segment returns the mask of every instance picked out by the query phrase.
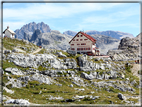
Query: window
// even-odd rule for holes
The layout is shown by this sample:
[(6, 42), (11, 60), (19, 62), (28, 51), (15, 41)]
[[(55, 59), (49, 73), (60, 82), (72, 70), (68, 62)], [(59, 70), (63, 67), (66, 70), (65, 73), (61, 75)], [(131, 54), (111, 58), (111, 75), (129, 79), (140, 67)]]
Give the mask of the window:
[(86, 45), (86, 43), (81, 43), (81, 45)]
[(73, 45), (75, 44), (70, 44)]
[(87, 49), (90, 50), (90, 48)]
[(95, 45), (95, 43), (92, 44)]
[(82, 41), (82, 39), (79, 40)]
[(78, 41), (78, 39), (75, 40)]
[(79, 45), (81, 44), (76, 44)]
[(83, 49), (86, 50), (86, 48)]
[(89, 39), (84, 39), (85, 41)]
[(80, 50), (80, 48), (77, 48), (77, 50)]
[(79, 35), (76, 36), (79, 37)]
[(83, 35), (80, 36), (83, 37)]
[(75, 39), (72, 40), (75, 41)]
[(71, 50), (76, 50), (73, 48), (71, 48)]
[(80, 49), (83, 50), (83, 48)]

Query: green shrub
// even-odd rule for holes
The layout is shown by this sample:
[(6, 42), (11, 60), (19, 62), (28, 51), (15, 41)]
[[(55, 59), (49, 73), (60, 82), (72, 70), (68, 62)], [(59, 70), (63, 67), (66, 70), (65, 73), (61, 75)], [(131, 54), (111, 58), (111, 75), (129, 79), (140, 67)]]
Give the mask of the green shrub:
[(35, 94), (39, 94), (39, 91), (34, 91), (31, 93)]
[(10, 89), (12, 88), (12, 84), (10, 84), (6, 86), (9, 90)]
[(88, 101), (93, 100), (88, 97), (86, 97), (82, 100), (84, 101)]
[(37, 81), (29, 81), (29, 85), (33, 85), (37, 86), (41, 84)]
[(131, 68), (134, 66), (125, 64), (125, 69), (127, 72), (131, 72)]
[(142, 70), (140, 70), (139, 69), (138, 74), (142, 75)]
[(49, 91), (46, 92), (48, 93), (55, 93), (55, 91), (53, 90)]

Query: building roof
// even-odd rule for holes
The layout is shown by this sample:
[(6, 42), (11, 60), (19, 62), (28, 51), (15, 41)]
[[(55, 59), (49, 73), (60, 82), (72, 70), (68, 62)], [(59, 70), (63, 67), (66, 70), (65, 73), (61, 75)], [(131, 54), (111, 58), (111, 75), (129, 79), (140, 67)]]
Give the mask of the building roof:
[(85, 33), (80, 31), (80, 32), (77, 33), (72, 39), (69, 43), (80, 33), (86, 37), (93, 42), (95, 42), (97, 40), (95, 39), (89, 35)]
[(10, 32), (11, 34), (15, 34), (15, 32), (9, 29), (9, 27), (6, 28), (8, 29), (5, 29), (3, 33), (4, 33), (4, 35), (6, 30)]

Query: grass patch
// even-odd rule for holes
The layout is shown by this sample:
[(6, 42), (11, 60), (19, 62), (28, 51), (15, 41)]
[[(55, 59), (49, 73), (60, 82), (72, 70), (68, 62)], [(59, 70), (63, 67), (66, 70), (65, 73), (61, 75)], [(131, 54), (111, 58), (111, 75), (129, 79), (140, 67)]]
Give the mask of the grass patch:
[[(4, 48), (9, 49), (7, 50), (12, 50), (16, 47), (18, 46), (19, 47), (23, 47), (23, 46), (28, 49), (26, 51), (28, 54), (30, 51), (30, 47), (38, 48), (37, 47), (37, 46), (31, 43), (27, 44), (25, 44), (27, 43), (22, 40), (14, 39), (13, 39), (6, 37), (4, 37), (3, 40), (3, 44)], [(25, 51), (25, 50), (24, 49), (24, 51)]]

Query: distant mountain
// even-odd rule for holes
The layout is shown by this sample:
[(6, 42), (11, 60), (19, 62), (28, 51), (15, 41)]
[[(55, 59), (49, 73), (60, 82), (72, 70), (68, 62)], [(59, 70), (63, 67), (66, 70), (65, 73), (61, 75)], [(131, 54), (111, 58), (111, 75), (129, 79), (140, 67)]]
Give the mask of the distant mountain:
[(66, 50), (69, 48), (69, 41), (70, 41), (72, 37), (68, 35), (63, 34), (56, 30), (50, 30), (52, 31), (45, 33), (43, 33), (38, 29), (34, 31), (32, 35), (25, 35), (24, 38), (25, 39), (39, 46), (41, 46), (45, 48), (51, 49)]
[[(15, 31), (16, 35), (19, 39), (24, 39), (29, 41), (39, 46), (41, 46), (45, 48), (56, 49), (66, 50), (70, 47), (69, 42), (73, 37), (74, 36), (75, 36), (77, 32), (69, 30), (64, 32), (63, 33), (63, 34), (56, 30), (51, 30), (49, 26), (46, 24), (42, 22), (37, 24), (34, 22), (27, 24), (22, 27), (19, 29)], [(109, 51), (107, 50), (115, 50), (117, 49), (120, 42), (120, 38), (126, 36), (132, 37), (134, 35), (130, 34), (121, 32), (113, 31), (105, 31), (101, 32), (95, 31), (85, 31), (86, 33), (90, 35), (95, 39), (97, 40), (96, 46), (97, 45), (98, 49), (99, 48), (101, 53), (105, 54)], [(114, 38), (117, 37), (118, 39)]]
[(77, 32), (69, 30), (62, 33), (64, 34), (74, 36), (78, 33)]
[(116, 50), (117, 49), (120, 42), (120, 40), (118, 39), (116, 39), (112, 37), (99, 34), (91, 34), (93, 35), (89, 35), (91, 36), (95, 39), (97, 40), (96, 45), (100, 50), (100, 53), (105, 54), (109, 51), (107, 50)]
[[(112, 37), (117, 39), (121, 39), (125, 37), (128, 37), (133, 38), (134, 36), (132, 34), (118, 31), (99, 31), (93, 30), (89, 30), (84, 32), (87, 33), (89, 35), (98, 34)], [(78, 32), (70, 31), (65, 31), (64, 33), (69, 35), (73, 36)]]
[(24, 37), (24, 35), (32, 35), (35, 30), (38, 29), (43, 33), (46, 33), (51, 31), (50, 27), (46, 24), (43, 22), (37, 24), (34, 22), (30, 22), (32, 23), (27, 24), (22, 27), (20, 28), (22, 29), (18, 29), (14, 31), (16, 33), (15, 37), (16, 35), (16, 38), (23, 39)]

